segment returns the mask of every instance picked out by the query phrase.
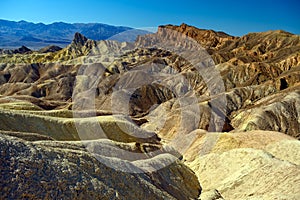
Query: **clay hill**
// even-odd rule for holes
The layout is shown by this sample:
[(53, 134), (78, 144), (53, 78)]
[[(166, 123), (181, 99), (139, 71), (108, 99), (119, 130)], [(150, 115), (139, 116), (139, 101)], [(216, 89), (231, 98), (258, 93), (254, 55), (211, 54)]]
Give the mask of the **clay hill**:
[(2, 50), (0, 57), (0, 133), (1, 160), (0, 164), (1, 178), (1, 199), (45, 199), (62, 198), (85, 199), (200, 199), (204, 200), (223, 199), (300, 199), (300, 193), (300, 57), (300, 36), (282, 31), (251, 33), (241, 37), (234, 37), (222, 32), (200, 29), (183, 24), (179, 26), (168, 25), (159, 27), (157, 33), (138, 36), (135, 43), (106, 40), (93, 40), (79, 33), (75, 34), (71, 43), (64, 48), (49, 46), (38, 51), (28, 50), (24, 47), (14, 51)]

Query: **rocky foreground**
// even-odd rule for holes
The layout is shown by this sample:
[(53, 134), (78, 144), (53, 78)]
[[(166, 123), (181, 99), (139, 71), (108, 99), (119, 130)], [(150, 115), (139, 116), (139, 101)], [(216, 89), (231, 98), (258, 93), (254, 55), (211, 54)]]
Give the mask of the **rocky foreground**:
[(0, 55), (0, 99), (1, 199), (54, 199), (58, 198), (87, 199), (200, 199), (204, 200), (221, 199), (300, 199), (300, 45), (300, 36), (281, 31), (248, 34), (242, 37), (233, 37), (225, 33), (199, 29), (183, 24), (179, 26), (160, 26), (157, 33), (138, 37), (135, 43), (108, 41), (93, 41), (77, 32), (71, 44), (62, 49), (53, 47), (39, 52), (3, 51)]

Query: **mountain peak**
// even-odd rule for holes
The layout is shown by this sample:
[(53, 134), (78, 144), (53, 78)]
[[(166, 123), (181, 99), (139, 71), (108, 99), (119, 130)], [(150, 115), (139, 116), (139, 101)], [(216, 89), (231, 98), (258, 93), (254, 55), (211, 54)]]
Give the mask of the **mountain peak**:
[(189, 26), (185, 23), (182, 23), (180, 26), (181, 28), (185, 29)]
[(176, 40), (180, 40), (181, 36), (179, 35), (184, 35), (198, 42), (199, 44), (208, 49), (214, 48), (221, 45), (226, 41), (235, 39), (235, 37), (227, 34), (223, 32), (217, 32), (212, 30), (200, 29), (193, 26), (187, 25), (189, 24), (182, 23), (180, 26), (168, 24), (168, 25), (160, 25), (156, 34), (151, 34), (142, 36), (137, 39), (137, 44), (141, 45), (142, 44), (146, 41), (151, 41), (155, 42), (157, 36), (166, 40), (166, 39), (171, 41)]
[(85, 36), (78, 32), (76, 32), (74, 36), (73, 43), (83, 45), (85, 44), (85, 42), (89, 39), (85, 37)]
[(24, 46), (22, 46), (19, 48), (14, 50), (13, 53), (18, 53), (23, 54), (29, 52), (31, 52), (31, 49), (30, 49), (23, 45)]

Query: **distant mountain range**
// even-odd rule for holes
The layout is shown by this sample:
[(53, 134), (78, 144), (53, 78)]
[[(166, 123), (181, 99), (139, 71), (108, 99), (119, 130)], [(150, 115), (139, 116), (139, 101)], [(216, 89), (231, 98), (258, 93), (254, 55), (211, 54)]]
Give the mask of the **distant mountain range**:
[(14, 49), (24, 45), (25, 46), (32, 49), (39, 49), (46, 46), (53, 45), (64, 47), (70, 43), (75, 33), (78, 32), (83, 34), (89, 38), (96, 40), (104, 40), (113, 37), (113, 39), (120, 41), (134, 41), (137, 35), (141, 35), (145, 34), (149, 32), (128, 27), (120, 26), (113, 26), (105, 24), (99, 23), (75, 23), (73, 24), (61, 22), (56, 22), (51, 24), (35, 23), (28, 22), (24, 21), (14, 22), (15, 21), (1, 20), (0, 18), (0, 48), (9, 49)]

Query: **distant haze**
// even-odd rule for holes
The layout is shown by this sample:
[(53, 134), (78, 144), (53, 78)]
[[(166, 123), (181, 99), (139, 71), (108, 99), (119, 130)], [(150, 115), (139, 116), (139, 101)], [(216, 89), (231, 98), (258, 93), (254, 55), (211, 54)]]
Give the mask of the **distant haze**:
[(142, 35), (150, 32), (146, 31), (133, 29), (129, 27), (119, 26), (113, 26), (105, 24), (97, 23), (90, 23), (86, 24), (82, 23), (75, 23), (73, 24), (60, 22), (56, 22), (48, 25), (41, 23), (33, 23), (24, 21), (14, 22), (15, 21), (0, 20), (0, 48), (10, 49), (17, 48), (23, 45), (32, 49), (38, 49), (50, 45), (54, 45), (64, 47), (69, 44), (72, 40), (75, 33), (79, 32), (83, 34), (87, 37), (94, 40), (104, 40), (109, 38), (120, 41), (134, 41), (137, 35)]

